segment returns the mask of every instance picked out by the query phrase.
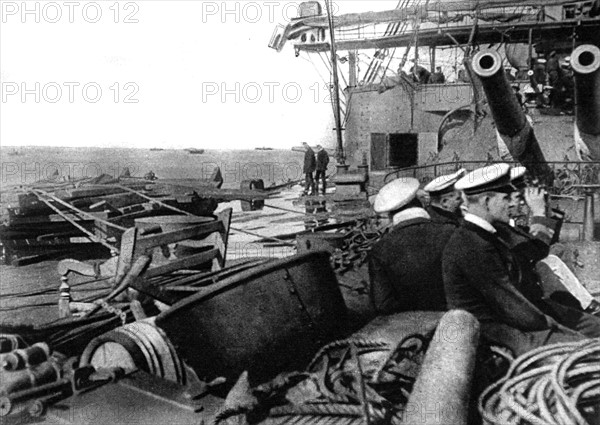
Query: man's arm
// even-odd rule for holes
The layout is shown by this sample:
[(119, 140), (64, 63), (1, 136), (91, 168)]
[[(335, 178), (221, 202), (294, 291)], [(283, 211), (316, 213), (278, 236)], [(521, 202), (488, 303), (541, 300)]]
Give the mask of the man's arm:
[(489, 306), (498, 316), (502, 321), (508, 325), (524, 331), (534, 331), (548, 329), (554, 325), (554, 320), (544, 314), (521, 294), (511, 282), (508, 270), (499, 254), (494, 247), (490, 246), (478, 251), (472, 250), (470, 255), (461, 258), (469, 264), (462, 264), (463, 269), (469, 278), (469, 281), (476, 285), (474, 289), (479, 291), (486, 300)]
[(399, 311), (401, 306), (391, 282), (390, 277), (385, 266), (376, 256), (370, 255), (368, 263), (370, 282), (370, 297), (377, 313), (387, 314)]
[(560, 220), (547, 217), (547, 212), (546, 193), (543, 189), (535, 187), (529, 187), (524, 190), (524, 197), (532, 215), (531, 224), (529, 232), (533, 237), (548, 245), (550, 245), (553, 241), (558, 239), (558, 233), (562, 224)]

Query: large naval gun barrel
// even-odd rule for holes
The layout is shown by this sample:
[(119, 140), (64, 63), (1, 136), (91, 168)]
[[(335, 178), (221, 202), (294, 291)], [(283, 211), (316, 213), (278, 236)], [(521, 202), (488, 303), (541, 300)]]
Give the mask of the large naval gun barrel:
[(600, 48), (594, 45), (586, 44), (575, 48), (571, 55), (571, 65), (574, 73), (575, 91), (575, 112), (576, 116), (574, 134), (577, 151), (582, 160), (600, 161)]
[(533, 130), (512, 89), (504, 71), (500, 55), (495, 50), (482, 50), (473, 57), (472, 64), (473, 71), (480, 79), (487, 98), (492, 115), (495, 122), (500, 141), (505, 145), (512, 159), (519, 161), (528, 169), (530, 173), (541, 181), (550, 184), (553, 176), (552, 170), (547, 163)]

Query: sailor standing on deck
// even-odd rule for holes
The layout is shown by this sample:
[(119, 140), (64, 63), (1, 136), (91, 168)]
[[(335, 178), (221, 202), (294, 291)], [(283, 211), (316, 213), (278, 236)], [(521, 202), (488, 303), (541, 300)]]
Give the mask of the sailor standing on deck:
[(322, 194), (325, 195), (326, 191), (326, 175), (327, 167), (329, 163), (329, 155), (325, 149), (321, 145), (317, 145), (316, 166), (316, 177), (315, 175), (316, 184), (315, 195), (318, 191), (319, 183), (320, 178), (322, 181)]
[(305, 175), (305, 189), (302, 195), (316, 195), (316, 190), (315, 183), (313, 177), (313, 173), (316, 168), (316, 161), (314, 152), (307, 142), (303, 142), (303, 146), (305, 150), (304, 162), (303, 167), (303, 172)]
[(459, 225), (459, 221), (462, 217), (462, 212), (460, 208), (463, 202), (462, 193), (454, 188), (455, 183), (466, 174), (466, 170), (462, 168), (453, 174), (440, 176), (436, 178), (426, 185), (424, 189), (428, 194), (430, 198), (430, 205), (426, 208), (433, 222), (451, 224), (457, 226)]
[(416, 197), (420, 182), (413, 178), (399, 178), (385, 185), (379, 192), (375, 200), (374, 209), (377, 214), (390, 216), (394, 227), (374, 245), (369, 254), (370, 295), (376, 311), (380, 314), (388, 314), (397, 312), (422, 310), (445, 311), (446, 307), (442, 278), (441, 257), (445, 244), (455, 229), (453, 225), (432, 222), (427, 212)]
[(508, 346), (517, 356), (542, 345), (558, 342), (578, 341), (586, 338), (600, 336), (600, 322), (596, 317), (573, 311), (568, 320), (561, 325), (551, 316), (543, 312), (517, 289), (521, 285), (522, 273), (508, 246), (499, 237), (492, 223), (509, 221), (508, 211), (510, 193), (514, 190), (510, 183), (509, 164), (498, 164), (478, 169), (468, 174), (455, 184), (455, 188), (464, 191), (467, 198), (468, 210), (461, 225), (453, 234), (444, 249), (442, 260), (443, 278), (448, 308), (465, 310), (473, 314), (480, 322), (483, 335), (493, 342)]

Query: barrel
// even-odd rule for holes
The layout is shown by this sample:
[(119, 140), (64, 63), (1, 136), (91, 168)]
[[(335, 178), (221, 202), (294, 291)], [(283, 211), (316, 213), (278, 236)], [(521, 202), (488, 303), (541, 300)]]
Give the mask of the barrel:
[(243, 371), (248, 370), (249, 378), (255, 383), (265, 382), (283, 371), (303, 370), (321, 345), (340, 337), (345, 330), (346, 307), (329, 261), (329, 252), (309, 252), (268, 263), (237, 274), (208, 286), (204, 290), (182, 300), (157, 316), (156, 325), (165, 331), (185, 361), (201, 379), (208, 381), (223, 376), (232, 384)]
[(342, 249), (347, 235), (344, 233), (311, 232), (297, 236), (297, 249), (299, 254), (300, 254), (312, 251), (326, 251), (332, 253), (337, 249)]
[(80, 360), (80, 365), (91, 365), (97, 368), (103, 368), (120, 367), (128, 371), (140, 369), (164, 379), (185, 385), (187, 380), (186, 372), (183, 363), (165, 333), (153, 324), (153, 319), (145, 319), (145, 320), (127, 324), (106, 333), (92, 340), (85, 349)]

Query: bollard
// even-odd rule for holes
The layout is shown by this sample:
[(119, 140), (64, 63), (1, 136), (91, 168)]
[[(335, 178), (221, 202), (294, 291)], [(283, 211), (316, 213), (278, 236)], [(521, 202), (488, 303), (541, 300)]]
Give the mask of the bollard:
[(475, 365), (479, 336), (479, 323), (476, 318), (469, 313), (461, 310), (452, 310), (443, 316), (437, 328), (427, 352), (419, 375), (413, 388), (402, 419), (402, 424), (421, 425), (444, 425), (449, 424), (458, 425), (467, 423), (472, 376)]
[(594, 192), (600, 189), (600, 185), (579, 185), (584, 189), (585, 197), (582, 238), (583, 241), (594, 241), (594, 229), (595, 225), (594, 220)]
[(71, 313), (69, 305), (71, 301), (70, 291), (70, 287), (68, 283), (68, 279), (67, 276), (61, 276), (61, 283), (59, 287), (59, 298), (58, 303), (59, 317), (62, 318), (71, 317)]

